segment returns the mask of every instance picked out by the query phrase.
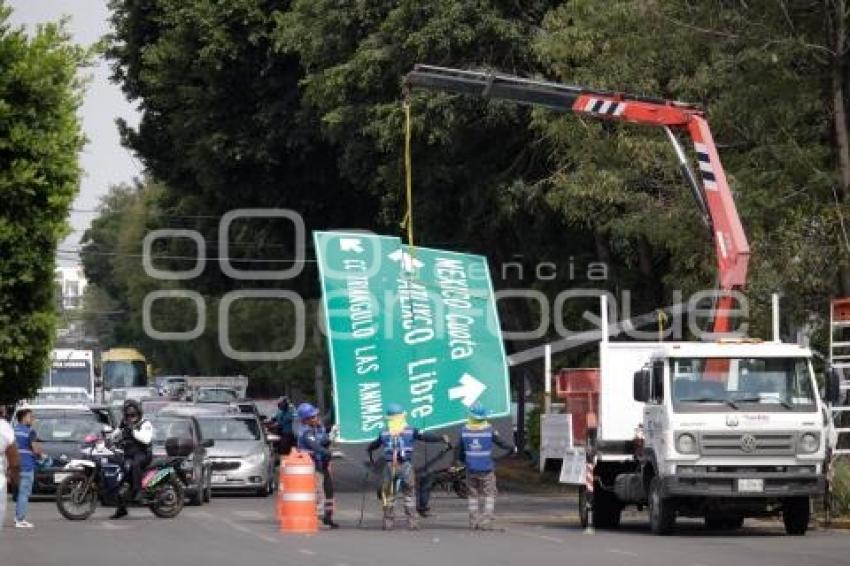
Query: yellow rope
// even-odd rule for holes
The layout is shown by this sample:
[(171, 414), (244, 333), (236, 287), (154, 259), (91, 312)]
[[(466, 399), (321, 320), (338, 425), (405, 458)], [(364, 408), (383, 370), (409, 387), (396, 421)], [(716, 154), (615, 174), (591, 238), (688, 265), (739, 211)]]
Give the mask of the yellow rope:
[[(412, 169), (411, 146), (411, 112), (409, 100), (405, 100), (403, 106), (405, 113), (405, 135), (404, 160), (405, 174), (406, 196), (406, 211), (402, 223), (402, 228), (406, 228), (407, 232), (408, 246), (414, 247), (413, 221), (412, 198)], [(415, 250), (411, 248), (411, 256)]]

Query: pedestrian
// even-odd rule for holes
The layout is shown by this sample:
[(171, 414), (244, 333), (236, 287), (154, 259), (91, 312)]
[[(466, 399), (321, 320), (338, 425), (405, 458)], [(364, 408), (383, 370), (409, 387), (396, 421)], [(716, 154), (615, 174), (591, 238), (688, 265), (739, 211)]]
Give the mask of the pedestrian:
[(404, 497), (404, 509), (409, 530), (418, 530), (415, 497), (415, 472), (413, 467), (414, 447), (416, 441), (429, 442), (442, 442), (450, 446), (449, 438), (445, 435), (438, 435), (421, 431), (408, 425), (406, 421), (406, 414), (400, 405), (393, 403), (387, 406), (386, 415), (387, 421), (386, 426), (375, 440), (366, 447), (371, 461), (373, 450), (382, 449), (385, 466), (381, 492), (383, 508), (383, 530), (392, 530), (394, 526), (394, 513), (395, 501), (400, 491)]
[(272, 419), (276, 426), (277, 432), (280, 437), (280, 441), (278, 445), (278, 454), (288, 455), (296, 442), (294, 431), (295, 412), (293, 406), (288, 397), (284, 396), (279, 399), (277, 406), (278, 410)]
[(0, 404), (0, 530), (2, 530), (5, 517), (7, 498), (7, 488), (13, 491), (19, 482), (20, 468), (20, 457), (17, 448), (16, 439), (14, 430), (11, 426), (5, 419), (5, 408)]
[(21, 471), (18, 486), (15, 509), (15, 528), (32, 528), (33, 524), (26, 520), (29, 501), (32, 492), (38, 460), (44, 458), (45, 454), (38, 441), (36, 431), (32, 428), (35, 419), (32, 410), (27, 408), (21, 408), (17, 414), (17, 423), (14, 428), (16, 442), (20, 458)]
[[(470, 409), (468, 421), (461, 429), (458, 451), (458, 460), (465, 463), (467, 474), (469, 520), (470, 529), (492, 530), (493, 526), (497, 489), (493, 451), (494, 445), (514, 453), (515, 448), (503, 439), (487, 420), (488, 410), (479, 403), (475, 403)], [(483, 498), (483, 513), (480, 511)]]
[(335, 494), (333, 478), (331, 467), (332, 454), (331, 449), (332, 440), (330, 435), (320, 419), (318, 409), (309, 403), (301, 403), (297, 409), (297, 416), (302, 426), (297, 445), (298, 450), (306, 452), (310, 455), (314, 462), (316, 477), (316, 490), (317, 514), (321, 517), (322, 523), (332, 529), (339, 529), (339, 524), (334, 521), (333, 517), (335, 509)]

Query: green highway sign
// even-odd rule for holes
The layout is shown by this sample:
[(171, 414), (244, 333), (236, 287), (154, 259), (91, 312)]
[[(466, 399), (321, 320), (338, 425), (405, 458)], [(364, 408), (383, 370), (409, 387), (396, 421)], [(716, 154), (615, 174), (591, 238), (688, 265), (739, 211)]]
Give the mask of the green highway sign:
[(494, 417), (509, 415), (510, 405), (508, 370), (486, 257), (404, 245), (399, 238), (352, 232), (313, 232), (320, 275), (334, 389), (334, 403), (342, 442), (357, 442), (374, 439), (383, 427), (385, 406), (395, 402), (405, 407), (410, 424), (427, 430), (465, 422), (469, 407), (477, 401), (484, 403)]

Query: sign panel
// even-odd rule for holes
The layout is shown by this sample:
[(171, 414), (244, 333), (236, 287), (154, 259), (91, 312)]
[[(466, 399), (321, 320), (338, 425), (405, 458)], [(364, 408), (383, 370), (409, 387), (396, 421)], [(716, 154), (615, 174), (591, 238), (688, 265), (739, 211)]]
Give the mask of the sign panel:
[(406, 409), (410, 424), (426, 430), (465, 422), (469, 408), (477, 401), (483, 403), (494, 417), (509, 415), (510, 407), (508, 372), (488, 266), (483, 256), (402, 245), (400, 238), (359, 233), (315, 232), (314, 237), (321, 281), (334, 387), (334, 398), (341, 441), (356, 442), (374, 439), (383, 427), (386, 406), (396, 402)]

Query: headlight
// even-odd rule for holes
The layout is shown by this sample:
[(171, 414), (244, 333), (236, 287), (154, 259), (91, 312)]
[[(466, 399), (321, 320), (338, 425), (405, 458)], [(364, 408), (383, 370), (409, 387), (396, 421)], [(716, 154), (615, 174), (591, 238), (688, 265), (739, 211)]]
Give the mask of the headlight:
[(249, 455), (245, 457), (245, 462), (250, 465), (257, 465), (261, 464), (265, 462), (265, 453), (254, 453)]
[(692, 433), (679, 433), (676, 438), (676, 448), (679, 453), (684, 454), (692, 454), (697, 453), (698, 449), (696, 439)]
[(808, 432), (800, 435), (798, 447), (800, 453), (809, 454), (816, 452), (820, 448), (819, 436), (815, 433)]

